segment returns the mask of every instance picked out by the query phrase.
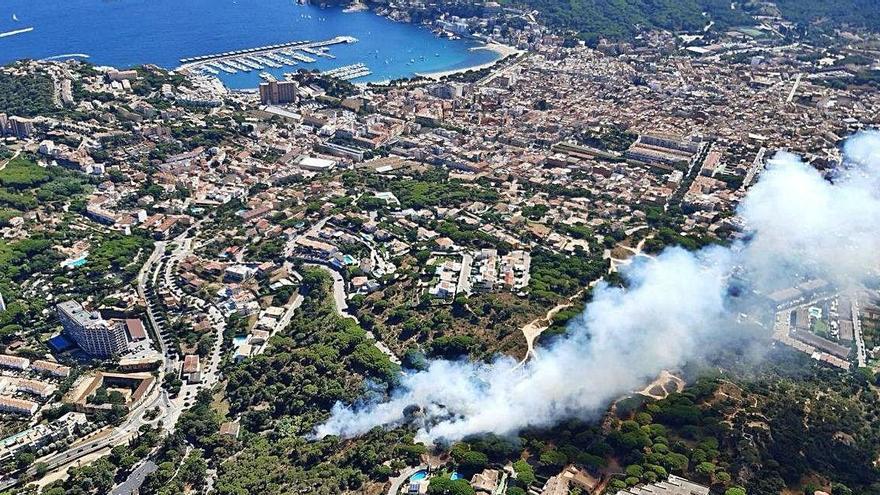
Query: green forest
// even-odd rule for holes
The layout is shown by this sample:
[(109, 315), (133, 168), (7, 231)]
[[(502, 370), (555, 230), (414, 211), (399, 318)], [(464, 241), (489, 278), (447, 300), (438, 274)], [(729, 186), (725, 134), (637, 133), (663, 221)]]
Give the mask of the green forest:
[[(523, 0), (519, 2), (539, 11), (543, 21), (552, 27), (576, 31), (582, 39), (594, 43), (598, 38), (627, 39), (644, 29), (655, 28), (692, 31), (701, 29), (712, 20), (719, 28), (748, 23), (749, 17), (744, 11), (731, 9), (729, 1), (719, 0)], [(702, 12), (707, 12), (709, 17), (704, 16)]]
[(37, 74), (30, 76), (18, 76), (0, 72), (0, 112), (10, 115), (30, 117), (30, 116), (51, 114), (58, 111), (53, 102), (53, 83), (49, 76), (42, 74)]
[(840, 0), (833, 2), (818, 0), (776, 0), (775, 3), (785, 18), (794, 22), (803, 23), (815, 23), (832, 27), (847, 25), (866, 28), (875, 31), (880, 29), (880, 9), (876, 0)]
[[(20, 212), (33, 210), (40, 206), (59, 206), (85, 192), (87, 183), (87, 177), (58, 167), (42, 167), (36, 163), (35, 157), (26, 154), (10, 160), (0, 171), (0, 208), (5, 208), (14, 215), (14, 209)], [(0, 215), (0, 227), (5, 223)]]
[[(575, 31), (581, 39), (594, 44), (600, 37), (615, 40), (628, 39), (642, 30), (653, 28), (692, 31), (700, 30), (713, 20), (715, 29), (725, 29), (733, 26), (754, 24), (749, 13), (741, 8), (731, 9), (731, 1), (723, 0), (512, 0), (512, 4), (521, 4), (540, 12), (542, 21), (552, 27)], [(875, 0), (842, 0), (835, 2), (816, 0), (777, 0), (776, 4), (784, 18), (802, 24), (816, 24), (834, 27), (849, 25), (875, 30), (880, 29), (880, 11)]]

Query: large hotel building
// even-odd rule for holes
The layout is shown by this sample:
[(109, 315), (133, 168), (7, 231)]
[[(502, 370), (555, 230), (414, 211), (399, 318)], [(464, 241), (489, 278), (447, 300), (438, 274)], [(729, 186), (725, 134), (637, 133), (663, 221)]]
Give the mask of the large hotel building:
[(259, 84), (259, 91), (261, 103), (265, 105), (292, 103), (296, 102), (298, 90), (298, 83), (294, 81), (270, 81)]
[(64, 334), (69, 337), (82, 349), (88, 354), (102, 358), (115, 356), (124, 353), (127, 349), (127, 342), (126, 333), (123, 325), (118, 323), (111, 323), (103, 319), (98, 312), (88, 312), (77, 301), (66, 301), (57, 305), (57, 312), (64, 329)]

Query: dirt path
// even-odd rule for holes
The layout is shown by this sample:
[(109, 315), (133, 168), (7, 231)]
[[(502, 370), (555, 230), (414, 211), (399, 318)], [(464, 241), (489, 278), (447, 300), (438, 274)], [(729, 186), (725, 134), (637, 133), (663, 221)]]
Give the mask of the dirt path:
[(611, 258), (612, 264), (615, 266), (621, 266), (626, 265), (632, 262), (632, 260), (639, 256), (642, 256), (650, 258), (654, 258), (654, 256), (646, 253), (643, 251), (644, 245), (648, 239), (654, 238), (650, 235), (640, 240), (635, 247), (627, 246), (620, 243), (615, 246), (632, 254), (625, 258)]
[(10, 158), (0, 163), (0, 171), (2, 171), (7, 165), (9, 163), (20, 155), (21, 151), (22, 150), (17, 150)]
[[(646, 386), (646, 387), (637, 393), (657, 400), (661, 400), (665, 398), (670, 394), (674, 392), (680, 392), (684, 390), (685, 384), (684, 380), (667, 370), (663, 370), (657, 378)], [(675, 386), (675, 390), (666, 389), (670, 382), (674, 382)], [(662, 392), (658, 394), (652, 391), (656, 388), (659, 388)]]
[[(604, 277), (591, 282), (588, 287), (579, 291), (572, 296), (568, 298), (567, 302), (558, 305), (548, 311), (544, 317), (537, 318), (523, 327), (522, 332), (526, 340), (527, 346), (527, 350), (525, 356), (514, 369), (521, 367), (530, 357), (535, 359), (536, 355), (534, 345), (535, 340), (539, 337), (541, 333), (551, 325), (553, 317), (559, 312), (574, 305), (574, 301), (582, 297), (586, 290), (595, 287)], [(608, 258), (610, 262), (609, 273), (617, 270), (615, 260), (608, 254)], [(640, 252), (644, 243), (644, 239), (635, 248)]]
[(552, 323), (553, 318), (561, 311), (574, 305), (574, 301), (583, 296), (585, 290), (581, 289), (564, 303), (558, 305), (549, 310), (544, 317), (540, 317), (534, 320), (523, 327), (522, 331), (527, 343), (527, 350), (524, 357), (517, 367), (521, 366), (531, 357), (535, 357), (534, 343), (541, 333), (548, 328)]
[[(524, 357), (515, 368), (519, 368), (527, 362), (530, 357), (534, 358), (537, 356), (535, 352), (534, 343), (544, 330), (546, 330), (552, 323), (553, 317), (561, 311), (574, 305), (574, 301), (582, 297), (586, 289), (581, 289), (565, 302), (556, 306), (548, 311), (544, 317), (540, 317), (525, 325), (522, 329), (527, 345), (527, 350)], [(641, 255), (652, 257), (643, 253), (642, 250), (647, 239), (654, 236), (648, 236), (640, 240), (635, 248), (622, 246), (633, 253), (633, 257)], [(618, 265), (630, 263), (632, 257), (627, 260), (616, 260), (610, 256), (610, 251), (608, 255), (610, 263), (609, 272), (616, 271)], [(587, 288), (593, 288), (602, 278), (590, 282)]]

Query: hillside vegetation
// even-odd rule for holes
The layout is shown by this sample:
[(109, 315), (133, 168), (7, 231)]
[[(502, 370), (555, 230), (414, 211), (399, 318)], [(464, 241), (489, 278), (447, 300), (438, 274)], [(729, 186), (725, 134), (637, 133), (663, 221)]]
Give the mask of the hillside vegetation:
[[(692, 31), (701, 30), (712, 20), (715, 29), (725, 29), (733, 26), (754, 24), (747, 10), (752, 8), (737, 1), (735, 9), (729, 0), (515, 0), (511, 3), (524, 5), (539, 12), (542, 21), (552, 27), (576, 31), (579, 37), (589, 42), (594, 42), (601, 38), (616, 40), (627, 39), (645, 29), (660, 29)], [(833, 2), (825, 0), (778, 0), (776, 4), (784, 18), (795, 22), (824, 25), (831, 27), (850, 25), (875, 30), (880, 29), (880, 11), (875, 0), (844, 0)]]
[(655, 28), (692, 31), (702, 29), (713, 19), (719, 28), (749, 22), (748, 15), (740, 10), (731, 10), (729, 1), (721, 0), (521, 0), (525, 5), (540, 12), (542, 20), (552, 27), (568, 29), (578, 32), (579, 36), (589, 42), (600, 38), (625, 39), (644, 29)]

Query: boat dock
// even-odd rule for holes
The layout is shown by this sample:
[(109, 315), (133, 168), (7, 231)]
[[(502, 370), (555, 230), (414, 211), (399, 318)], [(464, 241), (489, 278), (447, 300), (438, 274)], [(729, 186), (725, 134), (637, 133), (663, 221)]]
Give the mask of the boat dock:
[(212, 64), (208, 64), (201, 67), (199, 68), (208, 68), (212, 66), (224, 72), (231, 74), (237, 73), (237, 70), (225, 65), (218, 62), (216, 62)]
[(317, 59), (302, 54), (293, 50), (287, 49), (289, 50), (283, 50), (280, 52), (289, 56), (293, 59), (300, 62), (307, 63), (314, 63)]
[(224, 63), (228, 66), (240, 71), (248, 71), (253, 69), (245, 65), (240, 61), (231, 59), (229, 60), (225, 60)]
[(324, 72), (320, 75), (336, 78), (342, 80), (349, 80), (367, 76), (373, 74), (366, 65), (362, 63), (339, 67)]
[(281, 68), (285, 66), (293, 66), (299, 63), (314, 63), (316, 59), (306, 54), (333, 59), (335, 56), (329, 52), (329, 47), (339, 44), (357, 43), (358, 39), (350, 36), (338, 36), (328, 40), (318, 41), (294, 41), (278, 44), (214, 54), (205, 55), (180, 59), (181, 64), (180, 69), (185, 69), (204, 72), (210, 74), (216, 74), (218, 70), (228, 73), (245, 72), (256, 70), (263, 70), (267, 67), (274, 68)]
[(235, 61), (237, 62), (253, 69), (260, 70), (264, 69), (264, 67), (258, 63), (251, 60), (247, 58), (240, 58)]
[(326, 48), (301, 47), (300, 50), (313, 55), (329, 58), (336, 58), (328, 52)]

